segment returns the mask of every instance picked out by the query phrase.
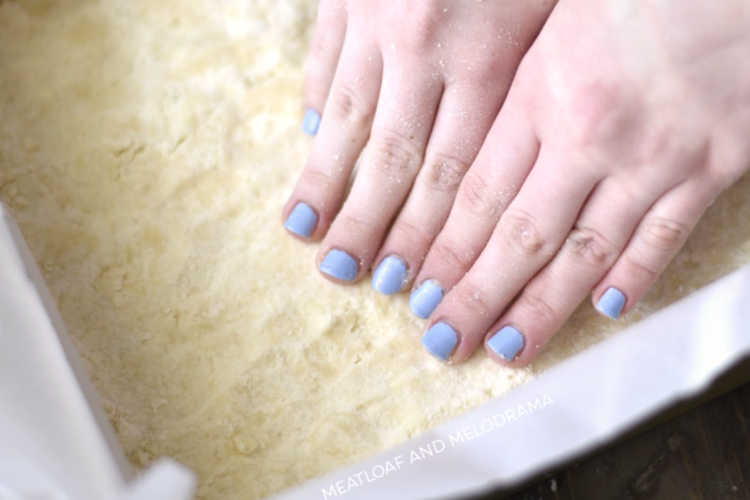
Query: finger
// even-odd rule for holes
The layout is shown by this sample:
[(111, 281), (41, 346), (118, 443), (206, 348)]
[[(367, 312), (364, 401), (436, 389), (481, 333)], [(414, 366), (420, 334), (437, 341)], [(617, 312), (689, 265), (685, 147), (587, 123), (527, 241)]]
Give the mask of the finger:
[(318, 8), (318, 12), (305, 70), (304, 98), (305, 111), (302, 128), (304, 132), (310, 135), (315, 135), (318, 130), (321, 118), (320, 114), (324, 108), (335, 74), (345, 36), (347, 20), (345, 5), (342, 0), (321, 0)]
[(662, 196), (644, 216), (622, 254), (593, 291), (592, 298), (598, 311), (613, 319), (630, 310), (657, 279), (677, 252), (684, 244), (689, 234), (707, 207), (721, 190), (711, 182), (696, 177), (680, 184)]
[[(425, 160), (406, 202), (390, 230), (375, 262), (380, 263), (373, 275), (373, 287), (382, 293), (394, 293), (408, 286), (417, 273), (432, 242), (443, 226), (452, 206), (458, 187), (468, 167), (473, 161), (497, 113), (502, 98), (500, 85), (494, 85), (484, 88), (474, 85), (456, 85), (445, 89), (425, 155)], [(405, 265), (393, 267), (394, 258)]]
[[(422, 163), (427, 141), (432, 127), (442, 91), (442, 81), (433, 79), (429, 72), (416, 70), (419, 66), (419, 61), (394, 61), (385, 68), (381, 92), (370, 138), (350, 194), (322, 244), (320, 256), (320, 270), (329, 278), (343, 282), (353, 281), (363, 272), (368, 271), (387, 230), (407, 195)], [(343, 260), (330, 260), (327, 255), (331, 250)]]
[[(440, 324), (449, 325), (455, 332), (457, 342), (451, 361), (462, 361), (473, 353), (488, 328), (499, 316), (526, 283), (554, 256), (572, 227), (585, 200), (598, 180), (589, 168), (561, 168), (562, 157), (542, 147), (538, 160), (515, 199), (504, 213), (486, 246), (469, 271), (447, 295), (433, 315)], [(437, 353), (430, 350), (433, 325), (424, 335), (423, 342), (433, 355), (446, 358), (450, 353)]]
[(354, 165), (367, 140), (376, 106), (381, 80), (381, 60), (375, 46), (362, 45), (356, 36), (347, 37), (342, 53), (341, 59), (326, 106), (320, 130), (314, 141), (309, 159), (283, 211), (286, 229), (296, 237), (317, 239), (323, 237), (342, 204)]
[(614, 178), (608, 178), (598, 184), (585, 204), (574, 227), (553, 259), (537, 274), (528, 283), (501, 317), (489, 330), (485, 338), (485, 347), (489, 355), (496, 360), (519, 366), (530, 362), (547, 342), (559, 329), (613, 264), (625, 246), (638, 223), (654, 201), (654, 196), (647, 193), (646, 189), (629, 189), (628, 183)]
[(461, 182), (448, 218), (429, 250), (415, 282), (416, 286), (410, 301), (412, 312), (422, 318), (428, 317), (437, 305), (446, 291), (450, 290), (467, 271), (484, 247), (505, 208), (509, 205), (535, 161), (539, 150), (539, 143), (521, 102), (511, 90), (473, 164)]

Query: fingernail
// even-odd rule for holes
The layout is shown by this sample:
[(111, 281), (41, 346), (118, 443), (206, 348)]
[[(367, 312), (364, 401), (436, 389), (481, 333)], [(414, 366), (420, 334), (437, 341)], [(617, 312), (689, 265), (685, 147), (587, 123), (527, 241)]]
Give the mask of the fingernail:
[(331, 249), (324, 258), (319, 267), (320, 271), (328, 275), (343, 281), (353, 281), (357, 275), (358, 264), (350, 255), (343, 251), (335, 249)]
[(617, 319), (619, 316), (626, 301), (625, 295), (620, 290), (610, 286), (600, 298), (596, 305), (596, 309), (601, 313), (612, 319)]
[(422, 343), (428, 352), (446, 362), (458, 341), (456, 331), (447, 324), (443, 322), (438, 322), (425, 332), (422, 338)]
[(411, 311), (417, 316), (424, 319), (428, 318), (443, 298), (443, 289), (433, 280), (427, 280), (421, 284), (418, 288), (411, 293), (409, 303)]
[(295, 234), (307, 238), (312, 234), (317, 222), (317, 216), (311, 207), (303, 202), (299, 202), (290, 213), (284, 225), (286, 229)]
[(371, 284), (374, 289), (383, 294), (389, 295), (394, 294), (401, 290), (406, 274), (406, 266), (403, 260), (396, 256), (392, 255), (383, 259), (373, 274)]
[(312, 108), (307, 108), (304, 114), (302, 126), (302, 130), (307, 134), (313, 136), (317, 133), (320, 124), (321, 118), (320, 114)]
[(510, 361), (522, 350), (524, 343), (524, 337), (517, 329), (511, 326), (505, 326), (493, 335), (487, 342), (488, 346), (499, 356), (506, 361)]

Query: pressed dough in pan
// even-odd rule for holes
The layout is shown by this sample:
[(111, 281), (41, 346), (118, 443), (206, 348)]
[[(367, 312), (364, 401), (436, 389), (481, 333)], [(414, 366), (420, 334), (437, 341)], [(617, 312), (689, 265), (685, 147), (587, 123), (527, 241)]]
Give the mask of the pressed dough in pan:
[(662, 280), (625, 321), (611, 322), (597, 316), (586, 302), (531, 368), (514, 371), (494, 364), (481, 352), (461, 366), (444, 366), (425, 354), (418, 340), (423, 324), (409, 314), (405, 295), (387, 299), (371, 290), (367, 281), (355, 287), (333, 286), (314, 271), (315, 245), (306, 245), (284, 234), (279, 211), (304, 161), (310, 140), (300, 132), (302, 65), (315, 5), (306, 0), (161, 1), (141, 0), (0, 1), (0, 198), (8, 205), (27, 238), (130, 460), (140, 467), (160, 455), (171, 455), (198, 473), (200, 500), (256, 499), (389, 447), (501, 394), (554, 363), (750, 260), (750, 182), (746, 177), (716, 202)]

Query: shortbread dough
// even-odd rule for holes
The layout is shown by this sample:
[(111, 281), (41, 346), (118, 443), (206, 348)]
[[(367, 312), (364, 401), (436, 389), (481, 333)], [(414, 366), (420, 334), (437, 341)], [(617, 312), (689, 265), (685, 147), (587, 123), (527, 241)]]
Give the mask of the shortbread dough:
[(300, 132), (302, 63), (316, 5), (311, 0), (56, 0), (0, 0), (0, 199), (10, 207), (38, 261), (129, 459), (139, 467), (162, 455), (172, 456), (198, 473), (200, 500), (254, 500), (391, 446), (497, 396), (558, 361), (750, 260), (750, 180), (746, 177), (716, 202), (662, 280), (625, 321), (611, 322), (598, 317), (586, 302), (534, 366), (514, 371), (494, 364), (481, 351), (463, 366), (444, 366), (424, 353), (418, 339), (424, 323), (409, 315), (406, 294), (388, 299), (371, 290), (367, 281), (356, 287), (334, 286), (314, 270), (315, 247), (289, 237), (282, 228), (279, 212), (308, 152), (310, 140)]

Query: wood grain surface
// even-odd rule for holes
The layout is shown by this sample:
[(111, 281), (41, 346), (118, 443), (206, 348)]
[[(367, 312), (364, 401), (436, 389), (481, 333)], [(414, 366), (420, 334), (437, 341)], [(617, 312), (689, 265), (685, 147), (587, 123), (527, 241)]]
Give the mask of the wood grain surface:
[(725, 392), (728, 386), (736, 386), (738, 377), (748, 380), (745, 373), (735, 372), (726, 375), (701, 397), (668, 412), (648, 425), (588, 456), (535, 479), (512, 492), (498, 491), (473, 498), (472, 500), (607, 500), (611, 499), (636, 500), (723, 500), (750, 499), (750, 383), (745, 383)]

